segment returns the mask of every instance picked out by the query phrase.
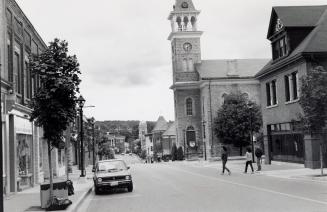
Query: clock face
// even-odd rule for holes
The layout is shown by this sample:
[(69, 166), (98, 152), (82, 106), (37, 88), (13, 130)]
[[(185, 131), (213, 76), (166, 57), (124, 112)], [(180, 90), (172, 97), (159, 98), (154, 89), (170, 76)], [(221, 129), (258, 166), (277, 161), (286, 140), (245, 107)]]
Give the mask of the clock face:
[(187, 52), (191, 51), (192, 50), (192, 46), (191, 43), (184, 43), (183, 45), (183, 49)]
[(183, 2), (181, 6), (183, 7), (181, 8), (188, 8), (188, 3), (187, 2)]

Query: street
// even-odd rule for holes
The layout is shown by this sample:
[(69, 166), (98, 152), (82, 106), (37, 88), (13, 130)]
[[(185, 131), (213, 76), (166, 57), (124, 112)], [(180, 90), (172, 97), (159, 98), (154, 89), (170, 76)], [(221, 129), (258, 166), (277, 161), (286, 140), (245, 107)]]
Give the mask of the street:
[(134, 191), (130, 193), (124, 190), (120, 190), (104, 193), (100, 195), (95, 195), (93, 191), (87, 198), (78, 211), (84, 212), (87, 211), (93, 212), (114, 211), (228, 211), (269, 211), (320, 212), (327, 211), (327, 182), (321, 182), (307, 181), (299, 179), (284, 179), (266, 176), (260, 173), (250, 174), (243, 174), (243, 166), (237, 165), (230, 166), (232, 170), (232, 175), (220, 175), (220, 164), (216, 163), (218, 167), (212, 166), (195, 166), (190, 162), (166, 162), (168, 163), (150, 164), (145, 164), (139, 163), (131, 164), (131, 168), (134, 184)]

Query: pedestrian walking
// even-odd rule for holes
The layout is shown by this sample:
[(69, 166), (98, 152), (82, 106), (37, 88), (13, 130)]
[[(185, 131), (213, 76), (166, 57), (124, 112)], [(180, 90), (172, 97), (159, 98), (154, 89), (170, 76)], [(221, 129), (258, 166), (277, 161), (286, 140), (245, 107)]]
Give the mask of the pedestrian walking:
[(226, 170), (227, 170), (229, 175), (231, 175), (231, 171), (226, 167), (226, 165), (228, 158), (228, 154), (227, 149), (224, 145), (222, 148), (221, 158), (222, 162), (222, 171), (221, 175), (223, 175), (225, 171)]
[(246, 162), (245, 169), (244, 173), (248, 173), (247, 172), (248, 165), (250, 165), (252, 172), (253, 175), (254, 171), (252, 163), (252, 149), (249, 147), (248, 147), (245, 155), (246, 159)]
[(256, 148), (255, 153), (255, 155), (257, 159), (257, 171), (261, 171), (261, 167), (262, 159), (263, 152), (261, 148), (257, 147), (259, 148)]

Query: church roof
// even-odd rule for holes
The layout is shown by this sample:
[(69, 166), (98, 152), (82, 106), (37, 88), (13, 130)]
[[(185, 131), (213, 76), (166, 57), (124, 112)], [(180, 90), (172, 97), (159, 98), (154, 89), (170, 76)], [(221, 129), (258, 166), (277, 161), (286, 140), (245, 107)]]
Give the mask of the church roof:
[(163, 116), (160, 116), (157, 121), (153, 130), (152, 131), (152, 132), (161, 131), (166, 131), (168, 127), (168, 123), (167, 122)]
[(176, 136), (176, 127), (175, 122), (172, 122), (169, 126), (167, 130), (163, 133), (163, 136)]
[[(280, 66), (286, 62), (292, 59), (297, 57), (302, 54), (309, 53), (327, 53), (327, 5), (323, 6), (316, 6), (294, 7), (284, 7), (286, 8), (278, 7), (277, 11), (282, 9), (284, 14), (290, 9), (290, 14), (298, 14), (299, 23), (303, 24), (307, 24), (314, 28), (306, 37), (290, 54), (290, 55), (283, 59), (276, 62), (271, 60), (260, 72), (258, 72), (256, 76), (259, 77), (264, 75), (268, 73), (272, 70)], [(292, 25), (290, 20), (296, 22), (296, 20), (292, 18), (285, 19), (280, 18), (284, 25), (285, 20), (288, 25)], [(294, 10), (298, 9), (300, 12), (295, 13)], [(308, 19), (307, 22), (303, 21), (304, 18)], [(302, 14), (298, 13), (301, 12)]]
[(281, 20), (284, 26), (287, 27), (294, 27), (298, 26), (300, 27), (311, 26), (315, 26), (317, 22), (320, 18), (321, 16), (327, 8), (327, 4), (323, 6), (287, 6), (273, 7), (273, 9)]
[(196, 69), (199, 73), (201, 78), (220, 78), (241, 77), (254, 77), (256, 73), (264, 67), (270, 59), (239, 59), (231, 60), (221, 59), (219, 60), (202, 60), (202, 62), (196, 65)]

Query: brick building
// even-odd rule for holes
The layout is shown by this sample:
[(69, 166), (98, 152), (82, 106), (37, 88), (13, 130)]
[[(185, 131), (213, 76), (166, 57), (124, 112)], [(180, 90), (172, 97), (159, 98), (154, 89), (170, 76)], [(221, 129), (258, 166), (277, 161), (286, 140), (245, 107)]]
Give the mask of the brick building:
[(172, 57), (173, 83), (171, 88), (174, 92), (175, 117), (176, 133), (176, 144), (183, 147), (187, 157), (201, 157), (205, 155), (209, 157), (213, 157), (219, 154), (220, 147), (220, 143), (213, 132), (212, 127), (217, 111), (224, 101), (224, 95), (233, 92), (240, 91), (250, 99), (260, 104), (260, 89), (259, 81), (253, 77), (269, 60), (263, 59), (218, 60), (202, 60), (201, 53), (200, 39), (203, 32), (198, 30), (197, 22), (200, 11), (195, 9), (192, 0), (177, 0), (168, 18), (171, 23), (171, 27), (172, 31), (167, 39), (171, 41)]
[[(30, 54), (39, 54), (47, 48), (46, 45), (33, 26), (15, 1), (16, 0), (0, 0), (0, 56), (1, 78), (2, 131), (3, 137), (3, 161), (4, 191), (6, 194), (19, 191), (25, 188), (36, 185), (44, 181), (48, 176), (47, 144), (43, 137), (43, 133), (41, 128), (35, 126), (35, 124), (29, 121), (31, 110), (28, 106), (35, 92), (40, 85), (39, 77), (31, 73), (28, 66)], [(53, 150), (53, 159), (54, 175), (62, 175), (64, 172), (64, 155), (63, 150)]]
[[(267, 39), (271, 41), (273, 59), (255, 76), (260, 80), (261, 87), (261, 91), (263, 122), (265, 153), (268, 162), (272, 160), (288, 161), (295, 162), (304, 163), (306, 167), (315, 168), (320, 167), (319, 154), (319, 140), (315, 134), (306, 136), (300, 126), (299, 119), (299, 114), (304, 114), (298, 102), (300, 95), (300, 78), (316, 66), (322, 66), (327, 70), (327, 36), (326, 32), (327, 28), (327, 6), (290, 6), (288, 7), (274, 7), (272, 10)], [(325, 164), (327, 164), (327, 155), (325, 151)]]

